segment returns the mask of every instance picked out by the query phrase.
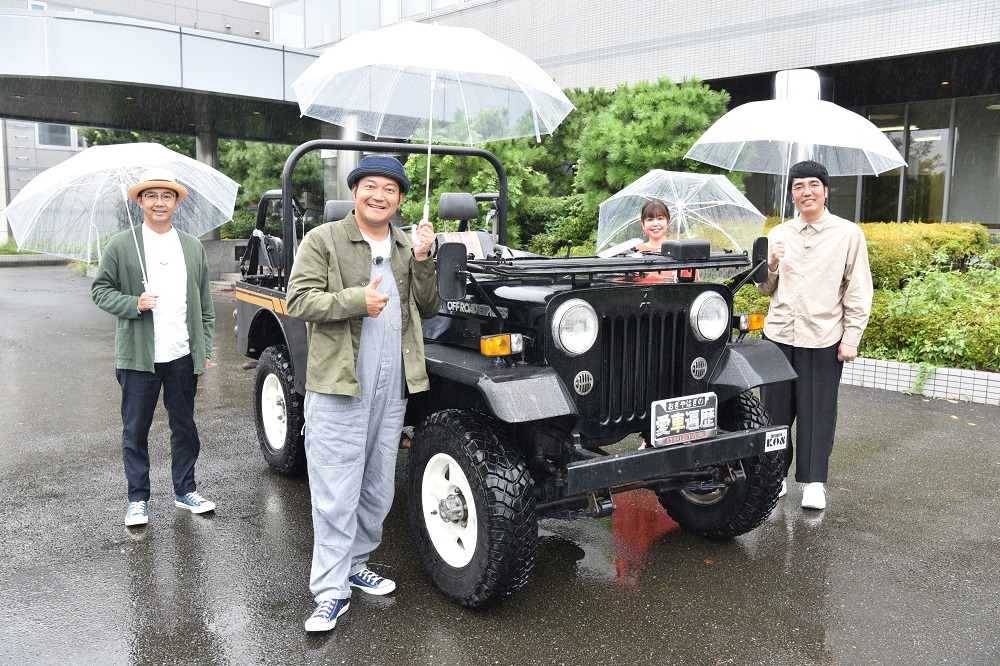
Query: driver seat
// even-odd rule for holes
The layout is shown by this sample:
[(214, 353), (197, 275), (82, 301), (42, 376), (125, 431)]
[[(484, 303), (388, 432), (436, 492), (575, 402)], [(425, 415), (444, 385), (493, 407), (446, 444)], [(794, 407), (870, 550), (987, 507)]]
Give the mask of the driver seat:
[(453, 232), (442, 232), (437, 234), (437, 245), (447, 242), (461, 242), (465, 245), (473, 259), (484, 259), (493, 255), (495, 244), (492, 234), (485, 230), (469, 231), (470, 222), (479, 218), (479, 207), (474, 195), (462, 192), (447, 192), (440, 195), (438, 206), (438, 218), (442, 220), (460, 220), (459, 231)]

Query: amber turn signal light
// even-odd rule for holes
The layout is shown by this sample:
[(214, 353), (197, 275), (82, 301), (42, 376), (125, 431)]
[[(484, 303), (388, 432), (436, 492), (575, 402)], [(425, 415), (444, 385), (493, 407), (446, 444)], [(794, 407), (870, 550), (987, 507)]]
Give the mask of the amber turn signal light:
[(498, 334), (481, 337), (480, 343), (481, 353), (487, 356), (495, 357), (521, 353), (523, 350), (523, 336), (520, 334)]

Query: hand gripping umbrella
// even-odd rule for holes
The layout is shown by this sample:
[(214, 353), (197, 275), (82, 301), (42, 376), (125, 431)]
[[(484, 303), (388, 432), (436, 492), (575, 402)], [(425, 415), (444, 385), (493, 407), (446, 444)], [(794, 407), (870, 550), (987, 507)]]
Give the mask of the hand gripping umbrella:
[(429, 216), (430, 145), (434, 137), (444, 142), (473, 144), (505, 139), (551, 134), (574, 106), (544, 70), (522, 54), (470, 28), (443, 26), (409, 21), (374, 31), (357, 34), (335, 44), (304, 71), (292, 85), (303, 114), (334, 124), (351, 126), (377, 139), (382, 137), (428, 141), (427, 187), (425, 193), (424, 220)]
[(728, 169), (783, 175), (781, 214), (783, 222), (787, 189), (787, 174), (791, 165), (803, 160), (813, 160), (824, 165), (831, 176), (852, 175), (875, 175), (906, 165), (905, 160), (881, 130), (865, 118), (836, 104), (820, 100), (793, 98), (783, 98), (744, 104), (731, 110), (714, 123), (694, 144), (685, 157)]
[(730, 250), (741, 252), (750, 248), (763, 229), (765, 218), (753, 205), (725, 176), (666, 171), (656, 168), (600, 204), (597, 250), (641, 236), (643, 232), (640, 209), (648, 200), (656, 199), (664, 202), (670, 211), (669, 236), (676, 238), (698, 238), (710, 241), (714, 251)]
[(172, 172), (190, 194), (178, 206), (172, 220), (172, 226), (196, 236), (203, 235), (232, 219), (238, 187), (237, 183), (213, 168), (155, 143), (131, 143), (91, 147), (46, 170), (31, 180), (8, 205), (6, 214), (19, 248), (89, 262), (100, 259), (101, 250), (108, 238), (142, 220), (142, 211), (136, 203), (128, 199), (127, 189), (138, 182), (141, 174), (150, 167), (162, 167)]

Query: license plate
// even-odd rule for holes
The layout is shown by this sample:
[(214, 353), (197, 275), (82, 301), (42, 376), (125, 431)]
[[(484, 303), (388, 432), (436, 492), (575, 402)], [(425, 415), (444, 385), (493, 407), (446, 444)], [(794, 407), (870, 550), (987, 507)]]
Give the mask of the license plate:
[(651, 411), (653, 445), (659, 447), (708, 438), (717, 434), (717, 395), (713, 392), (706, 393), (652, 402)]

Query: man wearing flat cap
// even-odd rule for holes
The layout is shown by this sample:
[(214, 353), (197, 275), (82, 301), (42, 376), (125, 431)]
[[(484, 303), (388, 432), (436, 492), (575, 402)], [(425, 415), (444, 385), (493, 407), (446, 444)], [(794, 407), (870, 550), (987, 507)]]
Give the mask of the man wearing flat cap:
[[(794, 448), (795, 480), (803, 484), (801, 507), (820, 511), (827, 506), (825, 491), (837, 420), (837, 402), (843, 363), (854, 360), (871, 312), (873, 288), (865, 237), (858, 224), (831, 214), (825, 205), (829, 195), (829, 170), (815, 161), (802, 161), (789, 168), (788, 186), (799, 215), (769, 232), (768, 280), (758, 286), (759, 291), (772, 297), (762, 333), (782, 351), (798, 375), (797, 379), (761, 387), (761, 398), (774, 423), (796, 425)], [(791, 446), (785, 450), (785, 475), (790, 469), (793, 455)]]
[(129, 527), (148, 524), (150, 491), (148, 436), (161, 387), (171, 433), (172, 478), (175, 507), (196, 513), (214, 512), (215, 504), (198, 494), (194, 469), (200, 450), (200, 441), (194, 419), (194, 401), (199, 378), (210, 364), (215, 319), (206, 253), (200, 240), (171, 226), (174, 212), (189, 192), (170, 172), (156, 167), (144, 171), (139, 182), (128, 190), (128, 196), (139, 204), (144, 218), (140, 234), (134, 228), (115, 235), (107, 242), (92, 288), (92, 298), (98, 306), (116, 317), (116, 375), (122, 391), (123, 459), (129, 491), (124, 523)]
[(435, 235), (431, 222), (421, 222), (413, 238), (390, 223), (410, 186), (402, 165), (392, 157), (375, 155), (364, 157), (346, 179), (354, 197), (355, 209), (343, 220), (322, 225), (304, 236), (289, 277), (287, 300), (289, 316), (307, 322), (308, 350), (305, 408), (305, 445), (311, 494), (314, 542), (310, 589), (318, 606), (304, 624), (307, 632), (329, 631), (348, 608), (352, 587), (372, 595), (385, 595), (395, 590), (395, 582), (368, 569), (368, 557), (381, 543), (382, 525), (393, 500), (396, 455), (409, 394), (429, 389), (420, 319), (434, 316), (439, 308), (434, 263), (429, 254)]

